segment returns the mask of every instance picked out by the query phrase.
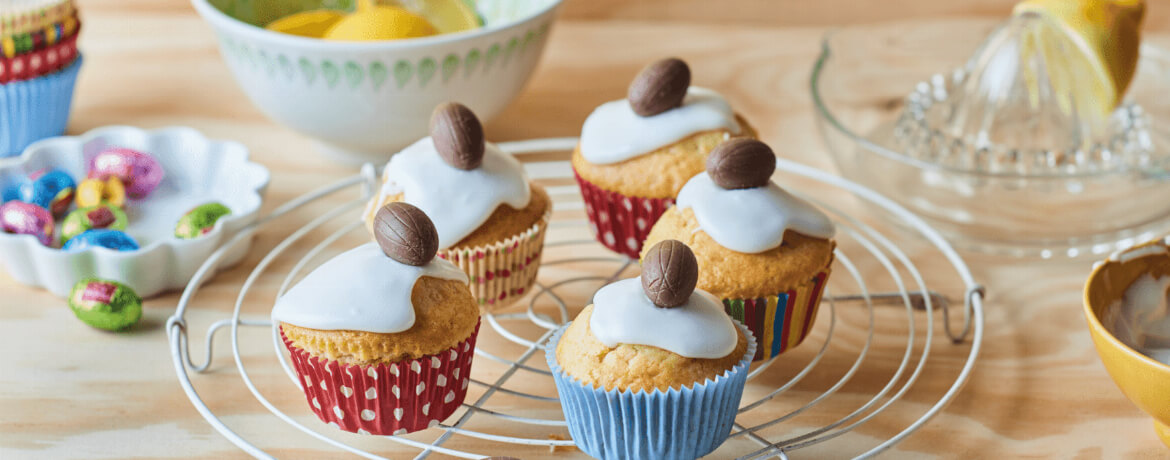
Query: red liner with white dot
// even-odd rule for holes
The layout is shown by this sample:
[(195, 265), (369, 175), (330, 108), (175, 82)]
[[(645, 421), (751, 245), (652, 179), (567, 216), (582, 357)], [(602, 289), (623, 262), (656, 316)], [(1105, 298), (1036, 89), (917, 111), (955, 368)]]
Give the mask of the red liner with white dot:
[(472, 359), (479, 326), (478, 322), (471, 336), (448, 350), (413, 360), (370, 366), (345, 365), (335, 361), (313, 357), (308, 352), (293, 345), (281, 332), (281, 336), (291, 355), (293, 366), (311, 409), (322, 421), (345, 431), (361, 434), (384, 435), (399, 435), (418, 431), (435, 426), (450, 416), (462, 405), (468, 388)]
[(652, 198), (632, 197), (606, 190), (584, 179), (574, 170), (574, 176), (581, 190), (591, 230), (599, 242), (611, 250), (635, 259), (639, 258), (643, 244), (652, 227), (667, 209), (674, 204), (674, 200), (669, 198)]
[(0, 57), (0, 84), (31, 79), (53, 73), (71, 64), (77, 57), (77, 41), (78, 33), (45, 48), (22, 54), (9, 58)]

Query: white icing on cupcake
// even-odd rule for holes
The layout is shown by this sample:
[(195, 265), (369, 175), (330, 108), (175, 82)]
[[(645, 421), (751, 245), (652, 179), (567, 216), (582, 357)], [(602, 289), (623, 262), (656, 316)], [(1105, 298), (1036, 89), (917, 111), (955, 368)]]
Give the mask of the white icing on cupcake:
[(331, 259), (313, 271), (278, 299), (272, 313), (272, 320), (307, 328), (322, 330), (349, 330), (379, 333), (394, 333), (406, 331), (415, 324), (415, 312), (411, 297), (414, 285), (419, 278), (425, 276), (468, 283), (467, 275), (452, 263), (437, 257), (422, 266), (412, 266), (398, 262), (385, 255), (377, 244), (369, 243), (354, 248)]
[(685, 357), (711, 359), (725, 357), (734, 351), (738, 338), (736, 328), (719, 300), (707, 292), (696, 289), (685, 304), (672, 308), (659, 308), (645, 295), (640, 277), (616, 281), (602, 288), (594, 295), (594, 307), (589, 326), (592, 333), (601, 343), (610, 348), (623, 344), (649, 345), (664, 349)]
[(725, 129), (734, 134), (740, 133), (741, 129), (729, 104), (720, 94), (708, 89), (692, 86), (688, 90), (682, 106), (648, 117), (642, 117), (635, 113), (626, 99), (608, 102), (595, 109), (586, 120), (583, 127), (580, 142), (581, 155), (589, 162), (595, 164), (613, 164), (645, 154), (673, 143), (700, 132)]
[(722, 188), (713, 182), (708, 173), (704, 172), (690, 179), (680, 192), (676, 202), (679, 209), (692, 209), (700, 228), (719, 244), (734, 251), (745, 253), (760, 253), (777, 247), (782, 243), (784, 232), (790, 230), (812, 237), (827, 239), (835, 235), (835, 226), (827, 216), (810, 204), (788, 193), (772, 181), (763, 187), (729, 190)]
[[(391, 158), (384, 171), (384, 184), (381, 191), (382, 197), (403, 193), (404, 201), (421, 209), (431, 218), (438, 232), (440, 249), (449, 248), (480, 227), (502, 203), (517, 209), (526, 208), (530, 199), (530, 186), (525, 172), (520, 162), (491, 143), (486, 143), (483, 161), (480, 167), (470, 170), (460, 170), (446, 163), (437, 152), (429, 136), (409, 146)], [(383, 200), (372, 200), (377, 204)]]

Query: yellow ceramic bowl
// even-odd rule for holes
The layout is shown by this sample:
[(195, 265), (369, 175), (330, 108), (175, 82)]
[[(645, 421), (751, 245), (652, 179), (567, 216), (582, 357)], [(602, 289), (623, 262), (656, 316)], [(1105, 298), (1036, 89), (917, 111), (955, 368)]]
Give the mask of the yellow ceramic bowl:
[(1170, 275), (1170, 252), (1165, 241), (1155, 241), (1118, 254), (1096, 267), (1087, 282), (1084, 295), (1084, 309), (1091, 335), (1099, 355), (1112, 378), (1126, 396), (1140, 409), (1154, 418), (1155, 430), (1163, 442), (1170, 448), (1170, 367), (1141, 354), (1118, 340), (1106, 326), (1110, 314), (1109, 310), (1114, 301), (1121, 298), (1132, 282), (1145, 273), (1152, 273), (1155, 277)]

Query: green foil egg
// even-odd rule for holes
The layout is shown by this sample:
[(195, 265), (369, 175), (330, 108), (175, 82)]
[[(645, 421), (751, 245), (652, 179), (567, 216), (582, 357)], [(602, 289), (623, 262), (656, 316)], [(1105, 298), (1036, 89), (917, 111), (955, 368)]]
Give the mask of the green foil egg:
[(227, 215), (231, 214), (231, 210), (224, 205), (218, 202), (210, 202), (195, 207), (182, 216), (178, 221), (175, 228), (175, 237), (182, 239), (190, 239), (197, 238), (211, 231), (218, 220)]
[(61, 226), (60, 235), (61, 241), (65, 242), (86, 231), (94, 229), (126, 230), (128, 221), (126, 213), (120, 208), (107, 203), (103, 203), (96, 206), (77, 209), (70, 213), (64, 220)]
[(112, 331), (122, 330), (136, 324), (141, 318), (143, 310), (141, 298), (129, 287), (117, 282), (94, 279), (84, 279), (74, 286), (68, 298), (68, 304), (76, 316), (83, 322), (95, 328)]

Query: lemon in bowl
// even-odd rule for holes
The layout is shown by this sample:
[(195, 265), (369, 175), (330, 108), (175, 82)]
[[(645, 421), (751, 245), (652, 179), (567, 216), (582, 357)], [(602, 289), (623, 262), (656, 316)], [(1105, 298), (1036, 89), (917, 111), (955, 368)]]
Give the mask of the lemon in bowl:
[[(438, 103), (458, 100), (486, 120), (498, 113), (520, 93), (539, 62), (561, 0), (479, 0), (474, 3), (474, 13), (452, 18), (449, 10), (441, 10), (443, 1), (427, 1), (428, 8), (413, 9), (411, 0), (377, 3), (378, 8), (401, 9), (426, 20), (436, 34), (388, 39), (356, 40), (346, 32), (343, 39), (327, 39), (323, 36), (341, 25), (347, 15), (357, 14), (358, 4), (351, 0), (192, 0), (194, 7), (217, 33), (220, 50), (234, 78), (254, 105), (272, 120), (316, 141), (322, 153), (344, 164), (383, 163), (394, 153), (427, 134), (430, 113)], [(318, 12), (299, 19), (292, 19), (307, 12)], [(393, 12), (394, 22), (406, 17)]]

